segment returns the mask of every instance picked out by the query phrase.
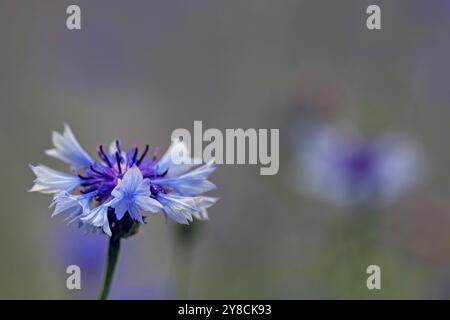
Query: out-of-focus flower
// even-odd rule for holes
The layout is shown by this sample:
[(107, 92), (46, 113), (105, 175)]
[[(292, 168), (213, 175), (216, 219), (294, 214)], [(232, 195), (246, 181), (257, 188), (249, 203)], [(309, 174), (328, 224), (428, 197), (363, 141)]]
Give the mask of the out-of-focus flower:
[[(107, 248), (108, 243), (104, 237), (97, 237), (91, 234), (86, 235), (72, 229), (64, 232), (57, 231), (53, 236), (48, 239), (48, 244), (53, 247), (52, 253), (52, 257), (60, 270), (64, 270), (70, 265), (76, 265), (80, 267), (82, 275), (81, 282), (81, 290), (72, 290), (66, 293), (70, 296), (79, 299), (89, 299), (95, 296), (98, 286), (100, 282), (105, 260), (104, 253)], [(167, 280), (162, 276), (153, 276), (150, 278), (138, 279), (144, 282), (137, 281), (133, 272), (130, 272), (130, 265), (124, 263), (116, 276), (114, 286), (116, 290), (111, 296), (112, 299), (169, 299), (173, 297), (174, 286), (171, 279)], [(135, 260), (138, 242), (127, 241), (127, 250), (123, 251), (124, 257), (124, 261)], [(191, 226), (184, 226), (183, 227), (188, 228)]]
[(340, 206), (381, 203), (389, 203), (413, 188), (421, 178), (423, 173), (423, 161), (417, 146), (405, 136), (393, 134), (387, 134), (372, 139), (368, 139), (356, 134), (347, 134), (330, 127), (322, 127), (311, 132), (298, 149), (297, 154), (298, 174), (299, 174), (301, 190), (318, 199)]
[(104, 237), (99, 237), (90, 234), (86, 235), (81, 233), (76, 230), (70, 229), (71, 230), (57, 231), (47, 240), (49, 245), (52, 249), (51, 252), (52, 258), (58, 269), (62, 271), (71, 265), (76, 265), (80, 267), (82, 276), (81, 279), (81, 290), (72, 290), (68, 292), (71, 296), (79, 298), (90, 298), (95, 296), (97, 289), (100, 282), (105, 260), (104, 254), (107, 247), (108, 243)]
[(71, 222), (76, 221), (89, 231), (101, 230), (109, 236), (113, 234), (124, 237), (134, 234), (139, 224), (144, 224), (143, 212), (163, 212), (166, 217), (183, 224), (188, 224), (194, 219), (208, 219), (206, 209), (216, 203), (217, 199), (200, 195), (215, 188), (214, 184), (206, 179), (217, 167), (213, 162), (194, 168), (193, 161), (187, 161), (177, 164), (172, 161), (172, 154), (174, 150), (190, 160), (186, 146), (181, 141), (174, 141), (166, 154), (157, 162), (157, 154), (151, 158), (147, 157), (149, 145), (140, 153), (137, 147), (127, 151), (122, 150), (119, 139), (112, 143), (108, 152), (100, 144), (98, 151), (100, 161), (96, 162), (84, 151), (74, 136), (69, 126), (65, 125), (64, 133), (53, 132), (53, 141), (55, 148), (47, 151), (47, 155), (54, 157), (71, 165), (73, 175), (54, 170), (42, 165), (30, 166), (36, 177), (34, 186), (29, 190), (45, 193), (55, 193), (52, 204), (55, 208), (52, 217), (64, 213)]

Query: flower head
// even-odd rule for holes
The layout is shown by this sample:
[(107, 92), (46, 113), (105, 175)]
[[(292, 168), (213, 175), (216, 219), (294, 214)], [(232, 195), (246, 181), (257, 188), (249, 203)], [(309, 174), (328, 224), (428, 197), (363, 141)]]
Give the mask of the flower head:
[[(57, 171), (42, 165), (30, 166), (36, 177), (34, 184), (30, 191), (55, 194), (51, 205), (55, 209), (51, 217), (65, 213), (70, 222), (78, 221), (79, 225), (90, 231), (100, 230), (110, 236), (115, 233), (121, 236), (127, 236), (134, 233), (136, 226), (145, 222), (144, 212), (156, 213), (163, 212), (166, 217), (178, 223), (188, 224), (194, 219), (208, 219), (206, 210), (216, 202), (217, 198), (200, 195), (215, 188), (214, 184), (206, 179), (217, 167), (213, 162), (194, 168), (186, 146), (180, 141), (173, 141), (168, 151), (157, 161), (158, 148), (154, 150), (153, 157), (149, 156), (150, 148), (148, 144), (141, 153), (137, 147), (123, 151), (119, 139), (112, 143), (107, 151), (100, 145), (97, 151), (100, 161), (94, 161), (80, 145), (73, 134), (69, 126), (65, 125), (64, 133), (53, 132), (53, 141), (55, 148), (48, 150), (46, 154), (70, 164), (73, 174)], [(185, 158), (181, 163), (171, 161), (174, 150), (181, 152)]]

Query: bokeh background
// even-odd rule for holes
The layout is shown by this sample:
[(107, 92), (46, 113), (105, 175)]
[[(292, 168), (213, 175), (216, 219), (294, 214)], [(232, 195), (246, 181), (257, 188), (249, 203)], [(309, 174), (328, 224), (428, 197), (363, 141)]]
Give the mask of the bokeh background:
[[(95, 299), (106, 254), (106, 236), (82, 235), (75, 226), (68, 226), (60, 219), (50, 219), (50, 196), (27, 192), (35, 178), (27, 165), (41, 163), (63, 170), (67, 166), (45, 156), (43, 151), (51, 147), (51, 131), (69, 123), (84, 149), (93, 154), (98, 143), (107, 144), (118, 136), (127, 146), (133, 143), (159, 145), (163, 151), (169, 145), (171, 132), (177, 128), (192, 129), (194, 120), (202, 120), (204, 128), (280, 128), (280, 172), (274, 176), (259, 176), (259, 166), (222, 165), (211, 178), (219, 188), (210, 194), (221, 198), (210, 211), (210, 222), (195, 222), (189, 231), (165, 221), (162, 216), (152, 217), (139, 235), (125, 241), (110, 296), (117, 299), (230, 298), (316, 299), (325, 298), (450, 298), (450, 154), (448, 146), (450, 107), (450, 41), (450, 0), (419, 1), (230, 0), (114, 1), (48, 1), (1, 0), (0, 5), (0, 142), (1, 148), (0, 183), (0, 299)], [(316, 126), (355, 130), (365, 137), (377, 137), (386, 132), (402, 132), (416, 145), (427, 168), (410, 172), (421, 176), (408, 192), (388, 203), (371, 202), (355, 205), (338, 205), (303, 192), (302, 165), (296, 155), (304, 150), (306, 131)], [(82, 31), (68, 31), (65, 26), (67, 5), (77, 3), (82, 9)], [(77, 263), (82, 268), (82, 291), (66, 290), (66, 266)], [(371, 4), (381, 5), (382, 30), (369, 32), (366, 27), (366, 7)], [(366, 289), (366, 267), (372, 263), (382, 267), (382, 290)]]

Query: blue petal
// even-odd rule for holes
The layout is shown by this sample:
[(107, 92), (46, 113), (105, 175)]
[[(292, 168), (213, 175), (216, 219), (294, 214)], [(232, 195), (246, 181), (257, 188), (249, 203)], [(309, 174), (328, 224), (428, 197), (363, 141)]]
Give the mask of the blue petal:
[[(173, 140), (170, 146), (166, 152), (161, 158), (157, 165), (157, 170), (160, 172), (164, 172), (168, 170), (166, 177), (175, 177), (180, 175), (191, 169), (197, 163), (202, 162), (197, 159), (192, 159), (189, 154), (190, 153), (185, 143), (177, 139)], [(176, 159), (176, 161), (173, 160)]]
[(121, 220), (127, 211), (128, 209), (128, 203), (125, 201), (118, 201), (118, 202), (113, 204), (112, 206), (115, 210), (115, 213), (117, 220)]
[(154, 213), (158, 212), (162, 209), (162, 205), (157, 200), (147, 196), (138, 196), (134, 199), (136, 204), (142, 211), (149, 212), (154, 212)]
[(110, 202), (106, 202), (101, 205), (95, 208), (84, 214), (80, 218), (81, 222), (90, 226), (97, 228), (101, 228), (105, 234), (110, 235), (111, 237), (112, 233), (109, 226), (108, 216), (108, 209), (111, 203)]
[(183, 224), (188, 224), (193, 220), (193, 216), (199, 215), (200, 213), (198, 208), (194, 197), (185, 197), (176, 195), (159, 193), (157, 197), (158, 201), (163, 205), (163, 210), (166, 216), (178, 223)]
[(83, 211), (82, 207), (76, 198), (66, 191), (59, 192), (54, 197), (50, 207), (55, 207), (53, 214), (51, 216), (52, 218), (60, 214), (66, 214), (70, 217), (76, 216), (80, 215)]
[(117, 186), (113, 190), (111, 194), (115, 199), (133, 200), (135, 196), (141, 195), (146, 196), (150, 196), (150, 179), (144, 179), (138, 167), (134, 166), (128, 170), (123, 177), (123, 178), (118, 181)]
[(88, 155), (80, 145), (73, 134), (69, 126), (66, 123), (64, 127), (64, 132), (62, 135), (58, 132), (54, 131), (52, 136), (52, 140), (55, 147), (56, 148), (52, 149), (46, 150), (46, 154), (50, 156), (54, 157), (65, 162), (69, 164), (76, 169), (83, 168), (88, 166), (93, 162), (92, 158)]
[(170, 186), (175, 191), (181, 195), (190, 196), (196, 196), (202, 193), (212, 190), (216, 188), (214, 184), (206, 179), (217, 167), (217, 165), (211, 162), (203, 166), (197, 168), (176, 178), (168, 178), (156, 179), (152, 182), (158, 184), (165, 186)]
[(144, 179), (138, 167), (134, 166), (126, 172), (123, 178), (119, 180), (117, 185), (111, 193), (113, 199), (110, 205), (115, 209), (116, 219), (121, 220), (126, 212), (128, 211), (132, 219), (143, 223), (143, 219), (140, 213), (141, 209), (143, 211), (157, 212), (162, 206), (156, 200), (151, 198), (150, 185), (150, 179)]
[(65, 191), (69, 192), (76, 188), (76, 187), (80, 185), (81, 181), (79, 177), (65, 173), (49, 168), (45, 166), (41, 165), (34, 166), (30, 165), (31, 170), (33, 171), (37, 178), (34, 181), (35, 185), (28, 191), (34, 192), (49, 193), (57, 193), (61, 191)]
[(61, 214), (65, 214), (69, 215), (67, 219), (72, 219), (70, 222), (74, 221), (72, 218), (77, 217), (83, 213), (89, 211), (89, 204), (93, 196), (93, 193), (87, 194), (77, 195), (73, 195), (65, 191), (62, 191), (54, 196), (53, 200), (50, 207), (56, 207), (51, 217)]
[(218, 200), (218, 198), (213, 197), (209, 197), (201, 196), (200, 197), (196, 197), (195, 200), (198, 209), (199, 209), (198, 213), (193, 214), (195, 218), (199, 219), (200, 220), (208, 220), (209, 218), (208, 214), (206, 209), (210, 207), (215, 204)]
[(132, 204), (131, 203), (128, 207), (128, 211), (132, 219), (137, 221), (142, 224), (144, 223), (142, 216), (139, 209), (136, 205)]

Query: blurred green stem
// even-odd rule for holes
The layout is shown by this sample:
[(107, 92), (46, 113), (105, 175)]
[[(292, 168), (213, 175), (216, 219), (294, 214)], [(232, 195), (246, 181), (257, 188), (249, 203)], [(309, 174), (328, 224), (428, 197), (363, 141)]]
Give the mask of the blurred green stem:
[(174, 256), (172, 264), (174, 269), (173, 274), (176, 274), (176, 299), (187, 299), (188, 297), (190, 283), (191, 277), (192, 257), (194, 250), (197, 230), (199, 226), (195, 223), (190, 224), (189, 226), (183, 225), (176, 225), (175, 236), (176, 238), (174, 252)]
[(338, 237), (336, 241), (338, 243), (337, 252), (338, 255), (334, 267), (335, 272), (340, 275), (340, 281), (339, 286), (345, 289), (350, 298), (358, 298), (365, 297), (367, 290), (363, 284), (366, 276), (365, 269), (372, 264), (378, 264), (376, 260), (379, 241), (378, 236), (378, 229), (380, 224), (381, 214), (377, 208), (371, 207), (360, 207), (351, 212), (347, 215), (342, 217), (338, 229)]
[(111, 236), (109, 242), (108, 253), (105, 272), (104, 274), (103, 283), (98, 298), (100, 300), (106, 300), (108, 296), (116, 267), (120, 250), (120, 237)]

